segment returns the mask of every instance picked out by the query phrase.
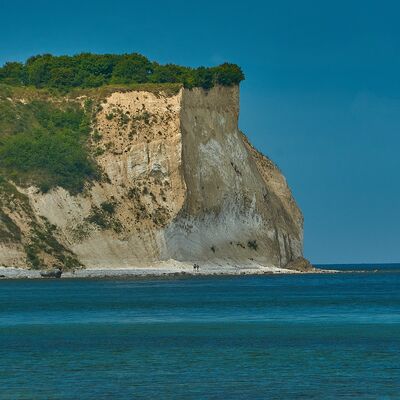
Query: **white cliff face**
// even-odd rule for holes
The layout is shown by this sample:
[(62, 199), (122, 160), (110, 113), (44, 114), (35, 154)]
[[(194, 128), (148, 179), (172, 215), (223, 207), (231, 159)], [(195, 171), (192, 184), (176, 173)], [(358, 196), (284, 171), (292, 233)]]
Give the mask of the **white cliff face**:
[[(302, 255), (302, 216), (294, 202), (284, 179), (274, 165), (251, 147), (238, 128), (239, 102), (239, 88), (233, 88), (215, 88), (206, 94), (201, 88), (183, 92), (181, 112), (182, 154), (183, 173), (188, 190), (185, 202), (179, 214), (166, 229), (167, 242), (169, 254), (176, 259), (185, 260), (191, 257), (201, 260), (215, 258), (232, 260), (239, 263), (248, 258), (268, 265), (283, 266), (289, 261)], [(285, 207), (288, 200), (292, 206)]]
[[(284, 178), (272, 162), (256, 151), (238, 129), (239, 88), (216, 87), (208, 91), (181, 89), (177, 95), (156, 94), (142, 91), (114, 92), (103, 102), (96, 118), (92, 143), (97, 162), (104, 172), (104, 180), (90, 184), (85, 192), (75, 197), (60, 187), (43, 195), (33, 188), (25, 190), (32, 212), (30, 218), (44, 219), (54, 226), (53, 233), (57, 241), (85, 267), (129, 267), (149, 265), (153, 262), (172, 259), (190, 262), (222, 260), (240, 264), (251, 260), (264, 265), (281, 266), (302, 255), (302, 216), (294, 201)], [(21, 257), (21, 248), (15, 240), (0, 245), (0, 265), (26, 266)], [(43, 255), (43, 261), (55, 262)], [(19, 255), (11, 261), (14, 253)]]

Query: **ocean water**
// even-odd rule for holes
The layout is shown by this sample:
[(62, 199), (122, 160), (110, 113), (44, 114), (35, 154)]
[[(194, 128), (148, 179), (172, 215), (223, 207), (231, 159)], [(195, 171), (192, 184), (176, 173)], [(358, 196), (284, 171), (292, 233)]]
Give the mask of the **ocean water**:
[(368, 270), (363, 273), (228, 277), (151, 280), (40, 280), (0, 281), (0, 399), (97, 399), (370, 399), (400, 399), (400, 264), (367, 266), (329, 266), (346, 270)]

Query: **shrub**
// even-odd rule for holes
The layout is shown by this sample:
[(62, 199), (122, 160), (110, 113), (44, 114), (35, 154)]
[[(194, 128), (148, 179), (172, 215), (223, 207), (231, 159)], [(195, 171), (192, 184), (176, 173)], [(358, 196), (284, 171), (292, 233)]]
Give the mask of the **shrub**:
[(102, 139), (103, 135), (99, 132), (96, 130), (95, 130), (92, 136), (92, 137), (95, 142), (99, 142)]
[(85, 179), (97, 177), (97, 173), (95, 165), (89, 158), (86, 146), (86, 142), (89, 132), (89, 123), (84, 111), (78, 108), (69, 107), (63, 110), (57, 108), (52, 104), (40, 101), (35, 101), (31, 103), (17, 106), (14, 122), (8, 120), (7, 129), (3, 130), (10, 134), (1, 136), (0, 147), (0, 170), (3, 175), (21, 184), (35, 184), (44, 192), (56, 186), (61, 186), (73, 193), (81, 192)]
[(104, 212), (100, 209), (96, 207), (92, 207), (91, 214), (87, 217), (87, 221), (91, 223), (96, 225), (102, 229), (106, 229), (109, 228), (110, 224), (108, 219)]
[(40, 267), (41, 262), (37, 254), (39, 252), (38, 251), (34, 245), (30, 244), (30, 245), (25, 246), (25, 249), (27, 261), (30, 266), (34, 269), (39, 269)]
[(258, 249), (258, 245), (256, 240), (251, 240), (247, 242), (248, 246), (248, 247), (254, 250), (257, 250)]
[(97, 225), (101, 229), (112, 229), (119, 234), (122, 230), (122, 225), (119, 220), (112, 217), (115, 211), (115, 204), (110, 202), (104, 202), (98, 207), (93, 206), (90, 215), (86, 219), (87, 222)]
[(116, 207), (115, 203), (111, 202), (104, 202), (100, 205), (102, 209), (102, 210), (109, 214), (114, 214)]

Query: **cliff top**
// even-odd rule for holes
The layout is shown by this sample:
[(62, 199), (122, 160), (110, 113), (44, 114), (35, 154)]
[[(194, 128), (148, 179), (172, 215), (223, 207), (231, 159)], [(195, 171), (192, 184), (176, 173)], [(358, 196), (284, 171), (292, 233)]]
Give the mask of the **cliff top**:
[(38, 88), (53, 88), (68, 91), (75, 88), (94, 88), (107, 85), (124, 84), (161, 84), (165, 83), (180, 84), (187, 88), (200, 87), (208, 89), (216, 85), (229, 86), (237, 85), (244, 79), (244, 75), (240, 67), (235, 64), (226, 63), (213, 67), (202, 67), (194, 68), (170, 64), (161, 65), (151, 61), (143, 55), (136, 53), (119, 55), (115, 54), (100, 54), (84, 53), (72, 56), (54, 56), (50, 54), (37, 55), (29, 58), (24, 63), (16, 62), (7, 62), (0, 69), (0, 83), (15, 86), (32, 86)]

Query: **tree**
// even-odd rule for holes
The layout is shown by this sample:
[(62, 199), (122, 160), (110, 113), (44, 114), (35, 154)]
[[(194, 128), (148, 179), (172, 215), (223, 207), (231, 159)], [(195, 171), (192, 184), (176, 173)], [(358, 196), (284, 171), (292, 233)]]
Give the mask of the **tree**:
[(214, 76), (213, 72), (210, 68), (200, 67), (196, 70), (196, 86), (201, 87), (205, 89), (209, 89), (214, 86)]
[(47, 55), (32, 57), (27, 61), (26, 65), (27, 79), (28, 83), (37, 87), (43, 87), (49, 82), (51, 75), (50, 70), (51, 60), (53, 56), (46, 54)]
[(139, 54), (133, 54), (129, 55), (124, 55), (120, 61), (118, 61), (113, 70), (112, 78), (112, 82), (119, 83), (143, 83), (148, 81), (148, 77), (152, 70), (152, 66), (149, 60), (145, 57)]
[(7, 84), (14, 85), (20, 85), (25, 83), (26, 77), (23, 63), (13, 62), (7, 62), (0, 70), (0, 81)]
[(67, 88), (69, 87), (76, 86), (76, 79), (77, 75), (73, 68), (67, 67), (61, 67), (51, 70), (50, 77), (48, 84), (53, 87), (63, 88), (63, 87)]
[(240, 67), (235, 64), (226, 63), (214, 68), (216, 76), (216, 83), (225, 86), (230, 86), (239, 84), (244, 79), (244, 75)]

